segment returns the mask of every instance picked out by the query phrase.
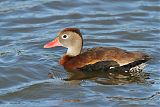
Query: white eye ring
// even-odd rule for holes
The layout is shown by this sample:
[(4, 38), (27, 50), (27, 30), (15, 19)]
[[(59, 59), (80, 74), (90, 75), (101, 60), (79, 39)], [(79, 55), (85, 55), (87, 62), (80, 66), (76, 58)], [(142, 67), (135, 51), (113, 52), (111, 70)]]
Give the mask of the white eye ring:
[(62, 37), (62, 39), (67, 39), (68, 37), (68, 35), (67, 34), (63, 34)]

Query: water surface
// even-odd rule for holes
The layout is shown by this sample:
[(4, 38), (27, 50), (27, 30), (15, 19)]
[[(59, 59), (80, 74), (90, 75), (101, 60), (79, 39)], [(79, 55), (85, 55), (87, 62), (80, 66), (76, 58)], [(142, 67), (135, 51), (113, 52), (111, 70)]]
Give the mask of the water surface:
[[(30, 0), (26, 1), (16, 0), (1, 0), (0, 3), (0, 76), (0, 107), (34, 107), (73, 106), (80, 107), (84, 106), (88, 107), (93, 106), (99, 106), (104, 107), (108, 106), (117, 107), (129, 107), (133, 106), (142, 107), (157, 107), (160, 103), (160, 56), (160, 22), (160, 13), (159, 0), (115, 0), (117, 1), (109, 0), (75, 0), (77, 1), (70, 0)], [(127, 50), (134, 51), (136, 50), (145, 52), (152, 55), (153, 59), (148, 64), (143, 73), (147, 75), (147, 79), (144, 75), (140, 78), (124, 78), (120, 79), (101, 77), (97, 78), (69, 81), (62, 80), (71, 77), (76, 78), (75, 76), (71, 75), (64, 70), (63, 67), (58, 64), (58, 60), (62, 54), (67, 50), (61, 47), (50, 49), (43, 49), (43, 45), (54, 38), (59, 31), (66, 27), (77, 27), (81, 29), (84, 39), (84, 47), (87, 48), (99, 46), (116, 46)], [(49, 72), (54, 72), (54, 78), (49, 80), (47, 76)]]

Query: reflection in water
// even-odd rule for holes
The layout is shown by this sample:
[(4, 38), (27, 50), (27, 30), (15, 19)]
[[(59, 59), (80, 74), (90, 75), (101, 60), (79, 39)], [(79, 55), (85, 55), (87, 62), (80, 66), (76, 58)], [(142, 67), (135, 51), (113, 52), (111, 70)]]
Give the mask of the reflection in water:
[[(99, 63), (104, 65), (100, 66), (97, 64), (90, 64), (78, 69), (74, 70), (65, 70), (68, 72), (68, 76), (65, 80), (64, 78), (65, 81), (80, 80), (91, 80), (96, 82), (97, 83), (105, 85), (111, 85), (126, 84), (135, 82), (138, 83), (144, 83), (147, 81), (145, 80), (149, 78), (149, 73), (147, 73), (143, 72), (144, 67), (147, 65), (144, 60), (139, 60), (132, 62), (126, 65), (120, 66), (116, 66), (112, 67), (114, 63), (115, 64), (117, 65), (118, 64), (114, 62), (116, 61), (105, 61), (105, 63)], [(54, 78), (54, 71), (53, 73), (49, 73), (48, 76), (50, 78)]]
[[(62, 80), (68, 81), (79, 80), (79, 81), (84, 80), (90, 80), (95, 82), (99, 84), (106, 85), (116, 85), (121, 84), (138, 83), (143, 83), (147, 82), (147, 79), (149, 79), (149, 73), (146, 73), (142, 71), (136, 73), (121, 71), (93, 71), (92, 72), (84, 71), (77, 70), (77, 71), (72, 72), (68, 72), (68, 77)], [(54, 75), (54, 71), (53, 73), (49, 73), (48, 76), (49, 78), (53, 78), (57, 76)]]

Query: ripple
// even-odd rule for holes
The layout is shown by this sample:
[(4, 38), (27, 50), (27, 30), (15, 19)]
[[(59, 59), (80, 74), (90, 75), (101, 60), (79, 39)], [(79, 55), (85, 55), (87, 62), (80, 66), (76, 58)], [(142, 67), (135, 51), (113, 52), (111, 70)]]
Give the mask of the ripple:
[(160, 11), (160, 7), (158, 6), (142, 6), (141, 8), (146, 11)]
[[(110, 106), (154, 106), (158, 106), (159, 90), (160, 83), (158, 69), (159, 71), (159, 50), (160, 52), (159, 19), (158, 12), (160, 9), (158, 5), (160, 0), (125, 0), (123, 1), (119, 0), (115, 1), (111, 0), (92, 0), (92, 2), (88, 0), (80, 0), (76, 1), (70, 0), (65, 1), (61, 0), (31, 0), (27, 1), (13, 0), (1, 0), (0, 3), (0, 49), (0, 96), (2, 106), (25, 106), (29, 105), (44, 106), (44, 105), (51, 106), (55, 104), (56, 106), (62, 104), (62, 106), (94, 106), (98, 104), (98, 106), (106, 106), (106, 102)], [(61, 47), (50, 49), (43, 49), (43, 45), (54, 38), (55, 38), (59, 31), (66, 27), (76, 27), (80, 28), (84, 39), (84, 47), (109, 46), (113, 46), (120, 47), (127, 50), (135, 51), (140, 50), (150, 54), (155, 58), (149, 62), (149, 66), (144, 71), (150, 73), (149, 78), (145, 81), (152, 81), (154, 84), (142, 83), (139, 82), (135, 83), (130, 83), (130, 80), (126, 80), (125, 83), (121, 84), (122, 80), (117, 80), (109, 81), (105, 78), (101, 78), (89, 80), (75, 81), (62, 81), (70, 75), (58, 63), (59, 59), (67, 49)], [(51, 72), (55, 75), (55, 79), (47, 79), (47, 75)], [(118, 85), (110, 85), (117, 81), (119, 81)]]
[[(1, 8), (0, 9), (0, 13), (6, 13), (13, 12), (18, 10), (22, 10), (27, 8), (31, 8), (41, 4), (42, 3), (51, 1), (52, 0), (47, 0), (43, 1), (43, 0), (38, 1), (40, 0), (37, 0), (33, 1), (27, 1), (23, 2), (25, 1), (20, 1), (16, 2), (10, 1), (1, 2), (0, 5), (0, 7), (3, 7)], [(5, 4), (5, 8), (4, 6)]]
[(157, 99), (160, 95), (160, 92), (156, 92), (156, 93), (150, 96), (142, 98), (126, 98), (122, 96), (118, 96), (108, 97), (107, 98), (112, 100), (116, 100), (121, 101), (119, 100), (126, 101), (141, 101), (145, 100), (143, 101), (147, 100), (151, 100), (157, 97)]
[(50, 82), (54, 80), (46, 79), (48, 80), (37, 81), (26, 83), (20, 84), (22, 85), (14, 86), (9, 88), (3, 89), (0, 90), (0, 95), (3, 95), (13, 93), (24, 90), (24, 89), (29, 87), (30, 86), (43, 83), (48, 82)]

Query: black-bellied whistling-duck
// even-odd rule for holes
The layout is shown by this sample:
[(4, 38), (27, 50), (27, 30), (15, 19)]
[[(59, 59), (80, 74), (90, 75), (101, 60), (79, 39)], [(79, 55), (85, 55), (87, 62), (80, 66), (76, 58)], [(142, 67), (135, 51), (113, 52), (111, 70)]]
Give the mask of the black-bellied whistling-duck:
[(68, 49), (65, 55), (59, 60), (60, 64), (64, 66), (64, 68), (68, 70), (85, 69), (95, 69), (104, 68), (106, 67), (110, 69), (117, 67), (125, 67), (129, 68), (128, 70), (143, 63), (144, 63), (150, 59), (150, 56), (144, 53), (140, 52), (129, 52), (119, 48), (111, 47), (98, 47), (86, 50), (85, 52), (82, 52), (83, 43), (83, 39), (80, 30), (77, 28), (66, 28), (62, 30), (54, 40), (44, 45), (44, 48), (50, 48), (58, 46), (62, 46), (68, 48)]

